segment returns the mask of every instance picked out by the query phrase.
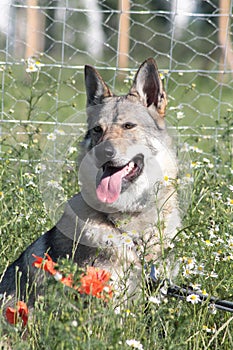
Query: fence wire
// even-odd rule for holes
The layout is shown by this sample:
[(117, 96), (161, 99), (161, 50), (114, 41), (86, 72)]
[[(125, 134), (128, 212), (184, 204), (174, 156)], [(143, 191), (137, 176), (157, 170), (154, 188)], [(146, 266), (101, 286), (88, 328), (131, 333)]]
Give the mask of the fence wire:
[[(90, 64), (96, 67), (113, 90), (119, 93), (127, 91), (132, 75), (141, 62), (150, 57), (155, 57), (170, 100), (167, 115), (168, 124), (177, 131), (184, 141), (201, 141), (204, 145), (213, 146), (223, 137), (226, 129), (232, 133), (233, 87), (233, 51), (232, 47), (233, 29), (232, 0), (178, 0), (164, 1), (94, 0), (3, 0), (0, 15), (0, 68), (1, 90), (1, 130), (2, 152), (7, 146), (20, 144), (27, 148), (27, 142), (39, 143), (42, 150), (48, 140), (55, 140), (58, 134), (60, 144), (63, 137), (78, 137), (83, 131), (85, 119), (85, 95), (83, 79), (83, 64)], [(54, 142), (54, 155), (57, 147)]]

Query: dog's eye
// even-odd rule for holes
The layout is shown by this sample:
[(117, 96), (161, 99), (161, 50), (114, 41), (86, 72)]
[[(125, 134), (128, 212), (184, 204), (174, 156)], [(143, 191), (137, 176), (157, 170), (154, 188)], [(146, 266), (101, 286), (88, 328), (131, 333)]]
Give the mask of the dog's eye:
[(127, 122), (122, 125), (123, 129), (131, 129), (135, 127), (137, 125), (131, 122)]
[(100, 125), (96, 125), (93, 129), (94, 132), (97, 133), (102, 133), (102, 129)]

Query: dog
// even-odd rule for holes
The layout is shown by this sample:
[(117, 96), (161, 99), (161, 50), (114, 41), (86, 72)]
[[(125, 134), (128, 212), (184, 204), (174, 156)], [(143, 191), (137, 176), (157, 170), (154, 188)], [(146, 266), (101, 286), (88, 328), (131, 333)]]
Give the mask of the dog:
[[(87, 119), (88, 129), (81, 146), (81, 155), (79, 161), (79, 178), (81, 189), (80, 193), (74, 195), (67, 203), (63, 214), (57, 224), (28, 247), (14, 263), (7, 268), (0, 282), (0, 293), (23, 299), (26, 299), (26, 288), (35, 282), (37, 269), (32, 266), (34, 259), (32, 254), (42, 257), (47, 252), (54, 261), (68, 256), (81, 267), (90, 266), (105, 269), (111, 273), (112, 282), (115, 290), (123, 291), (129, 298), (139, 290), (144, 265), (153, 264), (159, 273), (170, 277), (174, 274), (173, 257), (166, 256), (166, 251), (172, 250), (172, 241), (180, 225), (179, 207), (174, 182), (177, 176), (177, 164), (171, 138), (166, 130), (165, 115), (167, 100), (155, 60), (149, 57), (138, 69), (129, 92), (123, 96), (117, 96), (113, 94), (98, 72), (91, 66), (85, 65), (85, 81), (87, 100)], [(20, 277), (20, 282), (17, 281), (16, 270)]]

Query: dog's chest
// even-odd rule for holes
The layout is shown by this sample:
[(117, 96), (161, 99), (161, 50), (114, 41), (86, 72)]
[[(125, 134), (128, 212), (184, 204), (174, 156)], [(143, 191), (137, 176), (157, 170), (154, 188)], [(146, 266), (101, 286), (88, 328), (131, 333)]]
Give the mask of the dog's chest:
[(119, 214), (119, 213), (111, 215), (110, 214), (108, 218), (114, 226), (116, 230), (122, 234), (131, 238), (134, 243), (139, 242), (148, 241), (154, 239), (159, 238), (158, 231), (159, 233), (158, 225), (158, 221), (156, 211), (155, 209), (148, 210), (150, 211), (133, 214), (134, 215), (125, 213)]

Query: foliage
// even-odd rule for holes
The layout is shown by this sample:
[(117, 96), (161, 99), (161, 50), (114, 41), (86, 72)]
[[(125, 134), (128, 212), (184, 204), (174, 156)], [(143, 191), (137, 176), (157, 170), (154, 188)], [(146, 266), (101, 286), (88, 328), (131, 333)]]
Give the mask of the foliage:
[[(203, 304), (181, 301), (171, 298), (161, 298), (159, 291), (153, 291), (152, 295), (144, 290), (141, 297), (128, 304), (119, 299), (117, 305), (111, 300), (107, 303), (103, 300), (89, 295), (81, 295), (78, 291), (63, 284), (48, 275), (45, 294), (37, 298), (34, 310), (29, 310), (29, 319), (25, 328), (20, 322), (13, 326), (8, 324), (3, 313), (0, 320), (0, 346), (17, 349), (128, 349), (133, 347), (140, 349), (188, 349), (197, 350), (211, 348), (227, 350), (233, 348), (232, 331), (232, 318), (230, 314), (210, 309), (207, 302)], [(180, 263), (180, 269), (177, 284), (193, 285), (194, 293), (197, 290), (222, 299), (232, 299), (231, 289), (233, 284), (232, 269), (233, 251), (232, 218), (233, 198), (231, 181), (233, 172), (232, 165), (232, 142), (230, 130), (232, 121), (232, 113), (229, 109), (225, 117), (226, 127), (217, 143), (210, 149), (208, 144), (202, 144), (198, 138), (185, 143), (183, 148), (190, 155), (192, 172), (185, 177), (192, 187), (188, 210), (183, 221), (183, 227), (176, 239), (175, 254)], [(40, 142), (32, 142), (39, 131), (35, 128), (23, 143), (9, 143), (5, 149), (0, 166), (1, 181), (0, 198), (1, 215), (0, 266), (2, 272), (33, 240), (53, 225), (44, 204), (39, 185), (41, 172), (38, 160), (41, 154)], [(76, 165), (72, 162), (64, 165), (62, 182), (63, 191), (68, 197), (78, 191)], [(77, 267), (68, 260), (59, 261), (59, 271), (65, 274), (81, 274)]]

